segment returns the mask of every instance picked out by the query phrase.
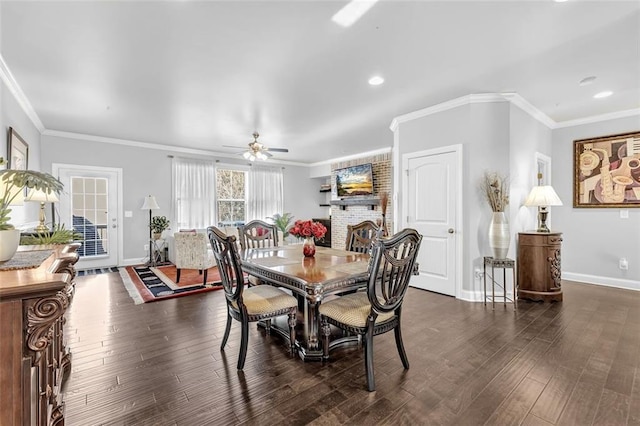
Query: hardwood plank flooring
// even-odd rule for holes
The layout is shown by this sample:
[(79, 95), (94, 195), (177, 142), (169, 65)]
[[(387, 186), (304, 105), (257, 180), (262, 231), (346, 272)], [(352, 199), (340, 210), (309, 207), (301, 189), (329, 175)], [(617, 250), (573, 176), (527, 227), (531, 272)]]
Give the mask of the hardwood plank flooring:
[(240, 336), (238, 322), (234, 322), (225, 352), (219, 349), (227, 318), (223, 292), (218, 291), (134, 306), (116, 272), (78, 277), (75, 296), (67, 314), (65, 332), (72, 355), (72, 370), (64, 390), (66, 425), (251, 425), (302, 424), (325, 425), (347, 424), (538, 425), (640, 425), (640, 292), (629, 291), (563, 281), (564, 301), (560, 303), (521, 302), (517, 313), (499, 306), (494, 312), (480, 303), (471, 303), (411, 288), (403, 308), (403, 337), (411, 368), (404, 371), (396, 349), (393, 333), (377, 336), (373, 347), (377, 392), (367, 393), (362, 350), (352, 347), (333, 350), (329, 363), (305, 362), (290, 356), (283, 340), (251, 324), (247, 358), (244, 373), (236, 370)]

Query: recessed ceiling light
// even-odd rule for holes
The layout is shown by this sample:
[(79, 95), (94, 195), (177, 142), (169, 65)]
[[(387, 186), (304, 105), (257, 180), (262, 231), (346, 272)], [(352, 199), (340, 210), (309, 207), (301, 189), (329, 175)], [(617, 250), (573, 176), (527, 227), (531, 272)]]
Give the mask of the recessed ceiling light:
[(597, 99), (605, 98), (612, 95), (614, 93), (611, 91), (603, 91), (594, 95), (593, 97)]
[(380, 85), (384, 82), (384, 78), (383, 78), (380, 76), (372, 76), (368, 81), (369, 84), (375, 86)]
[(597, 77), (595, 76), (590, 76), (582, 79), (579, 83), (580, 86), (586, 86), (591, 84), (595, 81)]
[(554, 0), (554, 2), (558, 3), (562, 3), (568, 1), (566, 0)]
[(331, 18), (333, 22), (343, 27), (349, 27), (362, 17), (378, 0), (352, 0), (342, 8)]

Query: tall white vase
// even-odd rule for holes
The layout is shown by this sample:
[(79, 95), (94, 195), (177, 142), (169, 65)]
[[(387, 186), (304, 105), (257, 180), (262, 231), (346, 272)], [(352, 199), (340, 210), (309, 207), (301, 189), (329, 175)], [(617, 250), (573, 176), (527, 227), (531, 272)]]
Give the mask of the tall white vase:
[(507, 218), (504, 212), (493, 212), (493, 216), (489, 228), (489, 244), (492, 250), (494, 259), (503, 259), (507, 257), (510, 243), (510, 232)]
[(20, 230), (14, 229), (8, 230), (0, 230), (0, 261), (6, 261), (12, 258), (16, 252), (18, 248), (20, 239)]

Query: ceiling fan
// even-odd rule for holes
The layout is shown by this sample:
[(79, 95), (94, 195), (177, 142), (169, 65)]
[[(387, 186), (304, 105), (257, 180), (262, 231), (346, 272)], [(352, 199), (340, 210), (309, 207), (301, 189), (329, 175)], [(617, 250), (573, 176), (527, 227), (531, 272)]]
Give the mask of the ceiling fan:
[[(288, 149), (284, 148), (269, 148), (261, 143), (257, 141), (259, 134), (257, 131), (252, 134), (254, 141), (248, 144), (249, 148), (241, 155), (246, 159), (250, 161), (260, 160), (264, 161), (273, 156), (269, 151), (274, 152), (288, 152)], [(241, 148), (236, 146), (228, 146), (224, 145), (224, 147), (231, 148)]]

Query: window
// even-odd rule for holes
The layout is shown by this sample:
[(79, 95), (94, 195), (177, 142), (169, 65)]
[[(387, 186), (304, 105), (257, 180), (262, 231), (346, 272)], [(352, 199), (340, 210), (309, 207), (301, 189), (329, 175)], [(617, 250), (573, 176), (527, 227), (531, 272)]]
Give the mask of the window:
[(219, 226), (232, 225), (245, 222), (246, 192), (246, 172), (241, 170), (221, 169), (216, 169), (216, 189), (217, 199), (216, 204), (217, 210), (217, 221)]
[(109, 215), (108, 208), (108, 181), (104, 178), (99, 178), (75, 176), (71, 176), (71, 204), (73, 230), (83, 236), (83, 244), (77, 252), (82, 257), (104, 255), (108, 246), (107, 220)]

